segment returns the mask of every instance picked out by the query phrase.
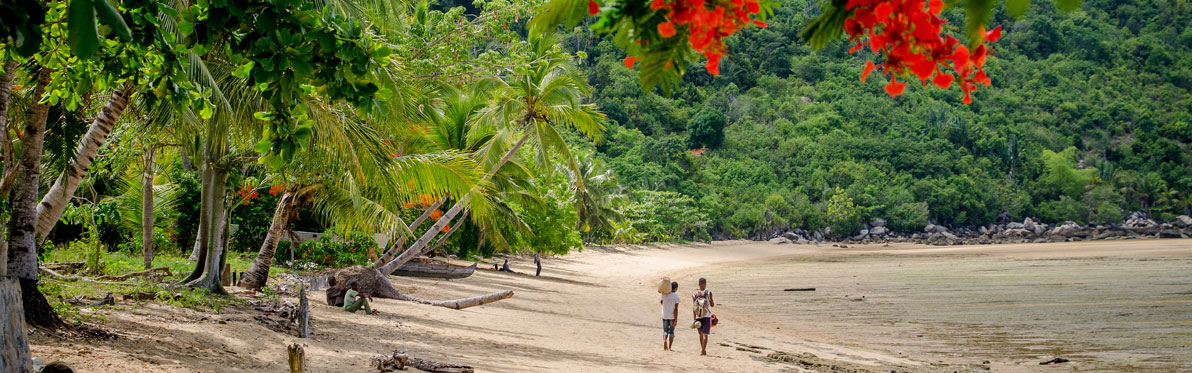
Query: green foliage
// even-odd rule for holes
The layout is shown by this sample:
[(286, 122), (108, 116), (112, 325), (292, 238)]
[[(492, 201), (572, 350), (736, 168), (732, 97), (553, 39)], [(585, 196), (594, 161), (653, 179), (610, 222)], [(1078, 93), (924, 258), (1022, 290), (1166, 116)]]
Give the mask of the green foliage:
[(366, 265), (372, 263), (368, 257), (369, 249), (377, 246), (375, 241), (369, 235), (353, 232), (347, 234), (345, 239), (335, 239), (333, 234), (324, 234), (317, 239), (305, 241), (298, 245), (294, 253), (295, 263), (289, 263), (290, 253), (289, 245), (279, 245), (275, 253), (274, 261), (278, 263), (288, 263), (288, 267), (310, 269), (308, 263), (318, 267), (339, 268), (357, 265)]
[(716, 148), (720, 146), (724, 138), (724, 128), (726, 125), (726, 118), (722, 113), (710, 107), (705, 107), (690, 120), (687, 122), (687, 131), (689, 138), (688, 143), (691, 148), (699, 148), (703, 147)]
[[(707, 215), (697, 209), (695, 201), (690, 197), (673, 192), (661, 191), (640, 190), (635, 192), (636, 196), (633, 201), (620, 207), (619, 211), (633, 227), (634, 233), (642, 235), (644, 241), (651, 242), (661, 242), (685, 240), (694, 241), (707, 241), (711, 239), (708, 230), (708, 220)], [(628, 237), (633, 237), (629, 232), (624, 232)]]

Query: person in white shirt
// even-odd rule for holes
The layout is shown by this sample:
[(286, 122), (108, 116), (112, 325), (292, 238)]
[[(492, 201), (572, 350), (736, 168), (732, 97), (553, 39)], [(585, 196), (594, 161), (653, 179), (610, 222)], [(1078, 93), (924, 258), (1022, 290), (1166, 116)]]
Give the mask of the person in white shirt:
[(662, 313), (664, 337), (664, 350), (670, 350), (673, 345), (676, 322), (677, 322), (678, 306), (680, 302), (680, 298), (676, 292), (678, 288), (677, 282), (671, 282), (671, 292), (662, 296), (661, 300), (662, 308)]

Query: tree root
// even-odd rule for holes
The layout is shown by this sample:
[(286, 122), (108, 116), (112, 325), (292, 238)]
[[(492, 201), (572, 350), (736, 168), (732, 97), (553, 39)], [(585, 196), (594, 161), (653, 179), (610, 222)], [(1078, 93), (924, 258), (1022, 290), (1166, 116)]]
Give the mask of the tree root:
[(120, 282), (102, 281), (105, 280), (125, 280), (134, 277), (160, 271), (168, 275), (172, 274), (167, 267), (158, 267), (147, 270), (122, 275), (108, 276), (100, 276), (95, 278), (91, 278), (74, 275), (65, 275), (57, 272), (44, 266), (39, 267), (40, 272), (56, 280), (73, 282), (75, 281), (92, 283), (110, 285), (133, 285), (126, 282)]
[(338, 270), (331, 275), (328, 282), (333, 285), (327, 291), (341, 293), (346, 291), (352, 283), (358, 284), (362, 294), (370, 294), (375, 297), (408, 301), (454, 309), (462, 309), (490, 303), (509, 298), (514, 295), (513, 291), (509, 290), (469, 298), (441, 301), (434, 301), (422, 299), (404, 294), (397, 290), (387, 278), (375, 269), (361, 266), (356, 266)]

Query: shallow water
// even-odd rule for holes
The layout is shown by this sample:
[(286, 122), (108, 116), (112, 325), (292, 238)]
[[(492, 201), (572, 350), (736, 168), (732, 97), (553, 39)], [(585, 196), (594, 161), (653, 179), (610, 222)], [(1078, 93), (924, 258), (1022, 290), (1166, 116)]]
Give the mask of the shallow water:
[[(723, 266), (711, 273), (719, 303), (773, 319), (792, 329), (831, 337), (840, 343), (851, 343), (953, 363), (991, 362), (1026, 367), (1057, 356), (1073, 360), (1068, 366), (1081, 370), (1192, 371), (1192, 248), (1186, 256), (1038, 258), (959, 254), (931, 255), (905, 254), (821, 255), (784, 260)], [(783, 288), (817, 287), (815, 292), (783, 292)]]

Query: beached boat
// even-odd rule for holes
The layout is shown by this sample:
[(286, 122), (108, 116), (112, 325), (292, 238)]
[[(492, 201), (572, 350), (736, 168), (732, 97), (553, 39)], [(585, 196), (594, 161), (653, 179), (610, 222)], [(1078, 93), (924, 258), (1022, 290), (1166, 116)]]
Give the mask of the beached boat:
[(393, 275), (415, 277), (424, 277), (449, 279), (464, 278), (471, 276), (474, 272), (476, 268), (476, 263), (473, 263), (469, 266), (458, 265), (443, 261), (424, 258), (415, 258), (401, 266), (392, 273)]

